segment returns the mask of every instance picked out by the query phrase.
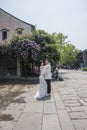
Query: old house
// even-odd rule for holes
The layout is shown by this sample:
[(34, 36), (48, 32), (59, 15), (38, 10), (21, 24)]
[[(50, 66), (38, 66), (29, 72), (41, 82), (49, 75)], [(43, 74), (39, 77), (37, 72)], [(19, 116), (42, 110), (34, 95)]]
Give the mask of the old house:
[[(0, 44), (4, 43), (2, 42), (6, 40), (10, 40), (15, 32), (20, 33), (20, 35), (26, 32), (26, 33), (30, 33), (31, 31), (35, 29), (35, 26), (31, 24), (25, 22), (19, 19), (12, 15), (0, 8)], [(20, 64), (18, 60), (16, 59), (11, 58), (13, 57), (4, 56), (0, 56), (0, 78), (11, 77), (20, 77), (21, 75), (20, 68)]]
[(84, 67), (87, 67), (87, 50), (86, 48), (83, 52), (83, 57)]
[(87, 49), (84, 50), (80, 52), (79, 52), (78, 56), (78, 60), (80, 68), (87, 67)]

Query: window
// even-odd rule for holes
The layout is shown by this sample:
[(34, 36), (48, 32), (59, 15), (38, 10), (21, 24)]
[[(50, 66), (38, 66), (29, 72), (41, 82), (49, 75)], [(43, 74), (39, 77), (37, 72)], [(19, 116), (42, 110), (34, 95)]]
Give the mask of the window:
[(2, 40), (6, 40), (7, 38), (7, 31), (2, 31)]
[(2, 29), (0, 30), (2, 33), (2, 40), (6, 40), (7, 38), (7, 32), (10, 30), (6, 29)]
[(22, 35), (24, 29), (22, 28), (18, 28), (16, 29), (17, 33), (18, 34)]

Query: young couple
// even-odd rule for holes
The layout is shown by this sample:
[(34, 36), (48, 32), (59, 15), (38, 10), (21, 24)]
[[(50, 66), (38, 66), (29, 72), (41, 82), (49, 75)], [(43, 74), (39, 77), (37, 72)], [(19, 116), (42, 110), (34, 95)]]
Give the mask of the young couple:
[(39, 83), (39, 87), (35, 96), (36, 99), (40, 99), (46, 96), (50, 96), (51, 92), (51, 80), (52, 76), (51, 71), (51, 65), (48, 59), (46, 59), (44, 64), (43, 60), (41, 63), (40, 70)]

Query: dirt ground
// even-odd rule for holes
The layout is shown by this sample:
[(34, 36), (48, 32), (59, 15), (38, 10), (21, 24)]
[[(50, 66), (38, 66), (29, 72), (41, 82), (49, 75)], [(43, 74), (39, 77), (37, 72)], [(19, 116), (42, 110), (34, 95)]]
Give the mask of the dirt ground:
[(1, 79), (0, 84), (0, 109), (5, 109), (14, 99), (14, 98), (24, 92), (21, 90), (24, 89), (26, 86), (27, 84), (29, 87), (33, 87), (35, 83), (38, 83), (38, 80), (34, 80), (36, 79), (32, 80), (29, 81), (28, 79), (27, 81), (23, 80), (6, 80), (2, 81)]

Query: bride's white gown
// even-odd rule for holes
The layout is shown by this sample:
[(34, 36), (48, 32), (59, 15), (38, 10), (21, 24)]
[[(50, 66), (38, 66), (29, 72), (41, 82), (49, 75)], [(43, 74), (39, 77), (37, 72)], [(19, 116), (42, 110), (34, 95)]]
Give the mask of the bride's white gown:
[(42, 97), (46, 96), (47, 92), (47, 86), (46, 82), (44, 78), (44, 66), (41, 66), (40, 69), (39, 84), (38, 89), (36, 94), (35, 97), (37, 99), (44, 98)]

